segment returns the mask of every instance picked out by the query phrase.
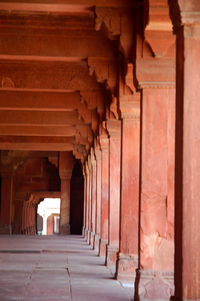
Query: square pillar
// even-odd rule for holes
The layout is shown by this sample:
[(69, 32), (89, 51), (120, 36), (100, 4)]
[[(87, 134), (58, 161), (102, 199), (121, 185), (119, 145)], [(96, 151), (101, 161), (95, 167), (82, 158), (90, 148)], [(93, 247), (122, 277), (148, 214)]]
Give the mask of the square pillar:
[(107, 127), (109, 134), (109, 209), (108, 232), (108, 241), (106, 257), (106, 263), (112, 270), (114, 274), (116, 272), (116, 268), (117, 254), (119, 250), (119, 231), (120, 209), (120, 195), (121, 161), (121, 121), (117, 120), (107, 120)]
[[(140, 265), (139, 292), (140, 300), (169, 300), (174, 292), (174, 233), (173, 229), (174, 221), (174, 212), (173, 183), (174, 173), (173, 169), (174, 163), (174, 116), (175, 94), (174, 88), (166, 88), (157, 86), (157, 89), (149, 87), (143, 89), (142, 106), (142, 158), (141, 181), (141, 194), (140, 247)], [(169, 180), (170, 176), (172, 180), (172, 186)]]
[(108, 219), (109, 199), (109, 141), (108, 136), (104, 135), (100, 136), (101, 154), (101, 206), (100, 221), (101, 225), (100, 234), (100, 238), (99, 255), (102, 256), (106, 256), (106, 247), (108, 243)]
[(83, 221), (82, 236), (85, 237), (86, 233), (86, 222), (87, 206), (87, 181), (86, 166), (84, 165), (83, 169), (84, 185), (84, 205), (83, 209), (84, 207), (83, 212)]
[(60, 221), (59, 234), (70, 234), (70, 181), (71, 179), (72, 171), (74, 164), (74, 158), (71, 152), (60, 152), (59, 159), (59, 173), (61, 181), (61, 196), (60, 217)]
[(99, 254), (100, 235), (101, 225), (101, 151), (96, 145), (95, 149), (96, 167), (96, 215), (95, 234), (95, 238), (94, 247), (98, 252)]
[(176, 36), (176, 73), (177, 77), (176, 86), (176, 134), (175, 157), (175, 300), (200, 300), (200, 254), (199, 250), (200, 242), (200, 191), (199, 187), (200, 179), (200, 159), (199, 155), (200, 151), (200, 88), (200, 62), (199, 58), (200, 48), (200, 4), (199, 0), (187, 1), (180, 0), (176, 1), (169, 1), (171, 16), (173, 23)]
[(1, 207), (0, 226), (0, 233), (3, 234), (12, 234), (12, 206), (13, 186), (13, 176), (14, 175), (10, 174), (3, 173), (1, 176)]
[(97, 164), (95, 156), (94, 151), (95, 150), (91, 149), (91, 198), (91, 231), (90, 240), (90, 244), (94, 249), (95, 239), (96, 223), (97, 205), (96, 207), (97, 197)]
[(122, 159), (121, 182), (121, 195), (120, 218), (120, 244), (117, 262), (117, 269), (116, 276), (120, 281), (134, 285), (136, 273), (136, 269), (138, 268), (138, 257), (139, 239), (138, 235), (139, 225), (139, 180), (140, 158), (140, 94), (133, 95), (131, 101), (121, 100), (120, 107), (122, 114)]
[(71, 172), (70, 170), (68, 176), (62, 177), (61, 180), (61, 198), (60, 215), (60, 219), (59, 234), (70, 234), (70, 184), (71, 176)]
[(88, 162), (86, 162), (85, 165), (85, 174), (86, 180), (85, 185), (86, 193), (85, 198), (86, 196), (85, 212), (85, 236), (86, 240), (87, 240), (89, 228), (89, 173)]
[(89, 154), (88, 159), (88, 225), (87, 238), (87, 242), (90, 243), (91, 234), (92, 230), (92, 173), (91, 158)]

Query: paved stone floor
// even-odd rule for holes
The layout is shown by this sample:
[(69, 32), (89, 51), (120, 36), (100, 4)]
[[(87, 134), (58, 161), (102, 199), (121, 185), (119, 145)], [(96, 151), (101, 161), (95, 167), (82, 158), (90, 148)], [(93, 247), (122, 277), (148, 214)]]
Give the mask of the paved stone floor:
[(64, 300), (83, 301), (128, 301), (132, 300), (132, 289), (122, 287), (118, 281), (112, 279), (112, 275), (108, 268), (104, 266), (103, 258), (98, 257), (96, 252), (79, 236), (6, 236), (2, 235), (0, 238), (0, 301), (16, 300), (33, 301), (60, 301)]

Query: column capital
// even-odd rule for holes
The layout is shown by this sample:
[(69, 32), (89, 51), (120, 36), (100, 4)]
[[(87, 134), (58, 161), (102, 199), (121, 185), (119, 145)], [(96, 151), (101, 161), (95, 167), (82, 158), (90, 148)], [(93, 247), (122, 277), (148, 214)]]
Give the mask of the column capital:
[(101, 152), (100, 148), (96, 148), (95, 150), (95, 154), (96, 160), (97, 161), (101, 160)]
[(101, 135), (99, 138), (100, 145), (100, 149), (103, 150), (108, 150), (109, 146), (109, 140), (107, 135)]
[(110, 138), (113, 137), (117, 138), (120, 137), (121, 133), (121, 120), (117, 120), (115, 119), (113, 120), (107, 120), (106, 122), (106, 126), (109, 133), (109, 136)]
[(92, 147), (90, 151), (91, 157), (91, 162), (92, 166), (96, 165), (96, 161), (95, 152), (94, 148)]
[(139, 88), (153, 88), (157, 89), (164, 88), (175, 88), (176, 81), (175, 80), (175, 57), (169, 58), (171, 57), (157, 58), (150, 57), (146, 58), (138, 58), (136, 61), (137, 68), (136, 69), (137, 78), (139, 86)]
[(64, 170), (61, 170), (60, 173), (60, 179), (63, 180), (70, 180), (72, 175), (72, 169), (68, 169)]
[(173, 25), (173, 29), (175, 34), (177, 33), (182, 26), (192, 26), (199, 25), (200, 23), (200, 4), (199, 0), (188, 1), (182, 0), (169, 0), (170, 15)]
[(140, 93), (136, 93), (135, 95), (131, 96), (131, 98), (130, 100), (130, 96), (126, 97), (120, 97), (120, 105), (119, 103), (122, 119), (129, 119), (139, 121), (140, 119)]

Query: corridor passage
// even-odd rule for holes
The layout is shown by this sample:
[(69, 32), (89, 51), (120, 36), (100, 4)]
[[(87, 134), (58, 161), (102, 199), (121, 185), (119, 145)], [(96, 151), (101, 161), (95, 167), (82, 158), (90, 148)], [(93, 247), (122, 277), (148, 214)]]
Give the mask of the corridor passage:
[(112, 279), (112, 275), (105, 265), (102, 257), (98, 257), (96, 252), (89, 246), (81, 236), (20, 236), (16, 235), (10, 236), (5, 235), (0, 237), (0, 301), (14, 300), (37, 301), (60, 301), (64, 300), (83, 301), (112, 301), (127, 301), (132, 299), (131, 293), (132, 289), (122, 287), (118, 281)]

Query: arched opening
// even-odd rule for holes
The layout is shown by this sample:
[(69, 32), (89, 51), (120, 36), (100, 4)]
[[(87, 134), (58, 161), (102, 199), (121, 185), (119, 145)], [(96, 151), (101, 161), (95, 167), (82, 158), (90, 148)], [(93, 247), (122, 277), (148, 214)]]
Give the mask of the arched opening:
[(75, 234), (79, 235), (82, 233), (83, 221), (83, 213), (84, 193), (84, 178), (83, 176), (81, 164), (79, 160), (76, 160), (73, 170), (71, 180), (71, 186), (70, 207), (70, 222), (71, 234)]
[(59, 232), (60, 209), (60, 198), (44, 198), (44, 200), (38, 205), (37, 212), (37, 234), (40, 235), (51, 235), (58, 234)]

